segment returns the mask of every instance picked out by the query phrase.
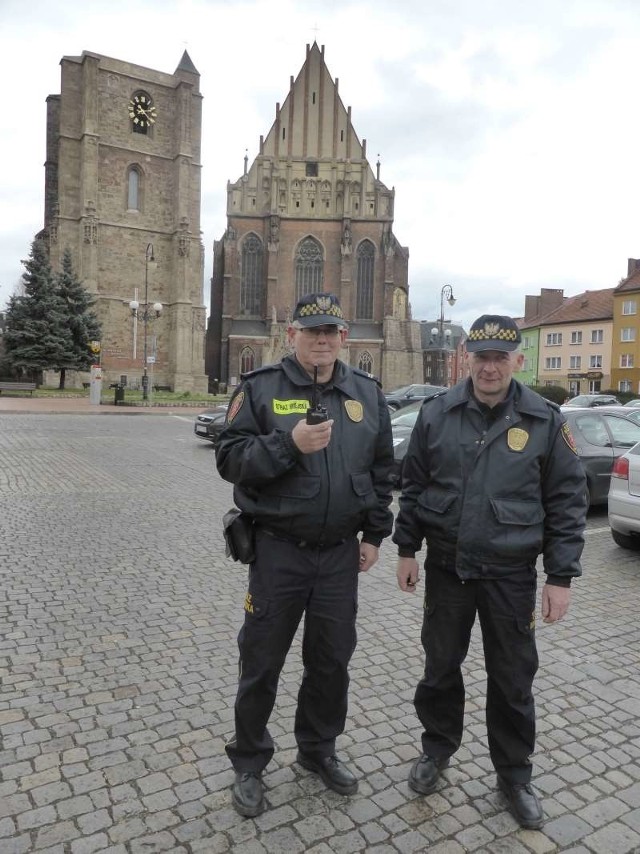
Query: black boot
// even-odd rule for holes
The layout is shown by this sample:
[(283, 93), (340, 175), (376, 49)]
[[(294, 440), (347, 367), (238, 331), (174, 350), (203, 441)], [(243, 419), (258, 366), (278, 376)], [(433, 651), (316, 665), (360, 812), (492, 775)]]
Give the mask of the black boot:
[(335, 755), (327, 757), (317, 757), (306, 754), (299, 751), (297, 755), (297, 761), (304, 768), (315, 773), (318, 773), (327, 787), (340, 794), (346, 795), (356, 793), (358, 786), (358, 782), (356, 778), (349, 770)]
[(422, 794), (429, 794), (435, 791), (441, 770), (445, 768), (449, 765), (449, 758), (440, 759), (436, 759), (424, 753), (419, 759), (415, 761), (411, 769), (408, 781), (409, 787), (415, 791)]
[(254, 817), (260, 814), (265, 808), (261, 775), (259, 772), (237, 772), (232, 791), (232, 802), (234, 807), (239, 814), (246, 817)]
[(539, 800), (529, 783), (525, 784), (519, 783), (511, 783), (498, 776), (498, 786), (509, 802), (511, 811), (521, 827), (529, 829), (538, 829), (542, 827), (544, 820), (542, 808)]

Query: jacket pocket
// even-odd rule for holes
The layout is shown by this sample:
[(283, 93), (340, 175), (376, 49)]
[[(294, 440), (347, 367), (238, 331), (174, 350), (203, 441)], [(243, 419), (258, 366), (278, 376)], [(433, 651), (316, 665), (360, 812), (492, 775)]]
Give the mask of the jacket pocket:
[(428, 535), (434, 535), (455, 540), (458, 523), (459, 508), (460, 504), (458, 493), (432, 486), (426, 489), (418, 496), (415, 511), (416, 518), (423, 527)]
[(445, 514), (452, 508), (458, 497), (457, 493), (452, 492), (438, 488), (431, 487), (421, 493), (417, 501), (418, 507), (426, 511), (438, 514)]
[(490, 502), (497, 521), (501, 524), (527, 526), (539, 525), (544, 520), (544, 509), (538, 501), (529, 501), (510, 499), (503, 499), (491, 498)]
[(351, 473), (351, 480), (353, 491), (361, 500), (362, 505), (366, 510), (377, 506), (377, 500), (373, 485), (373, 481), (369, 472)]

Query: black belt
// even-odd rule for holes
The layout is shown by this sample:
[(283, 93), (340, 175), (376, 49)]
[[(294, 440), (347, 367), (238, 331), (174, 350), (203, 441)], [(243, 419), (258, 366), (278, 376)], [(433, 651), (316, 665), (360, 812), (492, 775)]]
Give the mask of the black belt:
[(268, 536), (275, 539), (279, 539), (292, 544), (302, 549), (310, 549), (325, 550), (342, 544), (346, 542), (348, 538), (343, 538), (329, 543), (321, 541), (315, 542), (297, 538), (283, 533), (274, 531), (261, 525), (256, 525), (258, 529)]

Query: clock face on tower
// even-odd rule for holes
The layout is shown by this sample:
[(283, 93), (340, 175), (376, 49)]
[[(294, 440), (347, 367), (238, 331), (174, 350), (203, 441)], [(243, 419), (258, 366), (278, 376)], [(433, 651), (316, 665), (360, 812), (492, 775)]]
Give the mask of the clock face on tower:
[(145, 93), (136, 93), (129, 102), (129, 114), (134, 126), (134, 130), (145, 130), (155, 123), (156, 119), (156, 108), (153, 104), (151, 97)]

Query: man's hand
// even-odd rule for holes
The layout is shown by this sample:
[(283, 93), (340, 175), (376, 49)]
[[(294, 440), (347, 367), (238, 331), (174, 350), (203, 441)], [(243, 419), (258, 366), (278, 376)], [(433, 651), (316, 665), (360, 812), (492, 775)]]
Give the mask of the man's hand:
[(379, 553), (379, 548), (369, 543), (361, 542), (359, 550), (360, 557), (359, 558), (359, 572), (366, 572), (377, 562)]
[(397, 565), (397, 578), (399, 587), (402, 591), (415, 593), (416, 588), (419, 578), (419, 570), (417, 560), (415, 558), (403, 557), (399, 557)]
[(569, 606), (571, 595), (571, 589), (568, 587), (564, 587), (548, 584), (544, 584), (542, 591), (542, 599), (541, 606), (543, 621), (545, 623), (552, 623), (562, 619), (567, 612)]
[(331, 429), (334, 422), (333, 419), (317, 424), (311, 425), (307, 424), (305, 419), (298, 421), (291, 434), (295, 444), (300, 452), (304, 454), (314, 453), (327, 447), (331, 438)]

